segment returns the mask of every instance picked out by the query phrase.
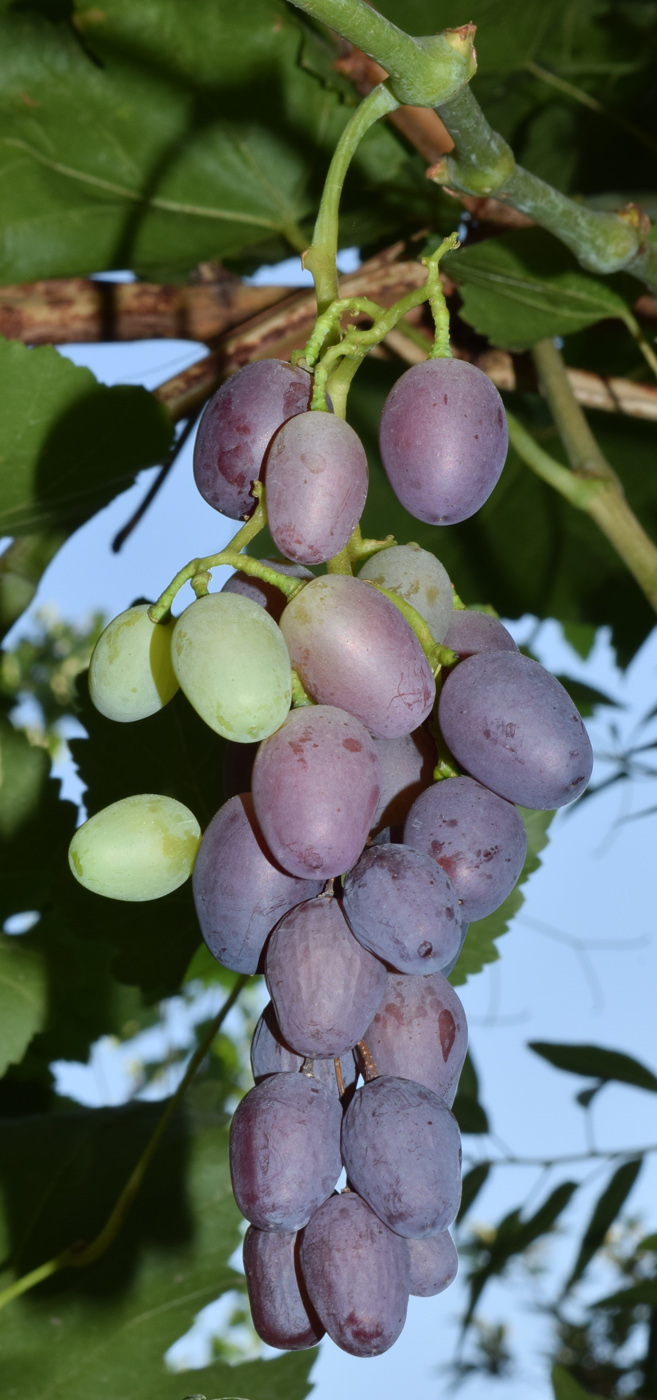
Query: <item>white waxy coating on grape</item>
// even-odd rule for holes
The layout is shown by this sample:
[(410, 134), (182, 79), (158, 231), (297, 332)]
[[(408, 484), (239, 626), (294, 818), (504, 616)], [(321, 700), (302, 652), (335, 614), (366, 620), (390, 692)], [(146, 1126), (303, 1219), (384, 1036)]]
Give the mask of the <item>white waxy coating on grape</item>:
[(159, 898), (178, 888), (191, 874), (201, 835), (200, 827), (192, 812), (176, 799), (156, 794), (140, 794), (115, 802), (92, 817), (77, 830), (69, 846), (69, 865), (76, 879), (87, 889), (113, 899), (138, 902)]
[(407, 601), (426, 621), (435, 641), (441, 643), (446, 635), (452, 618), (453, 606), (453, 594), (450, 579), (442, 564), (433, 554), (413, 543), (403, 546), (396, 546), (377, 552), (359, 571), (359, 578), (370, 581), (395, 593)]
[(92, 654), (89, 670), (89, 691), (94, 706), (107, 718), (121, 722), (135, 721), (148, 717), (163, 708), (178, 690), (179, 684), (173, 669), (171, 654), (173, 623), (153, 623), (148, 614), (148, 604), (138, 604), (121, 613), (110, 622), (99, 638)]
[(182, 689), (202, 719), (216, 732), (226, 738), (242, 743), (262, 740), (279, 728), (289, 710), (291, 699), (291, 673), (289, 656), (284, 639), (278, 627), (262, 607), (241, 595), (220, 593), (203, 596), (189, 606), (176, 622), (172, 647), (173, 664)]

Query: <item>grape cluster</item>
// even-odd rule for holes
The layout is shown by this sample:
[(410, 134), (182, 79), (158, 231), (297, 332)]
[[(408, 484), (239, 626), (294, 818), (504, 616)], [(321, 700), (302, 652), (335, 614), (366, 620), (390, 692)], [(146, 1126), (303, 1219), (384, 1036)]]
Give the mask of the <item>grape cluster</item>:
[[(245, 975), (263, 971), (270, 997), (252, 1038), (253, 1087), (236, 1108), (230, 1135), (230, 1162), (235, 1199), (248, 1222), (243, 1258), (254, 1323), (262, 1340), (279, 1349), (309, 1348), (326, 1332), (353, 1356), (375, 1356), (393, 1345), (404, 1325), (409, 1295), (437, 1295), (454, 1280), (458, 1261), (449, 1230), (460, 1205), (461, 1146), (452, 1105), (468, 1046), (463, 1005), (448, 981), (471, 923), (499, 908), (518, 880), (526, 854), (525, 826), (516, 805), (545, 810), (573, 801), (589, 781), (592, 758), (586, 730), (566, 691), (540, 664), (522, 655), (499, 620), (455, 605), (451, 583), (440, 561), (419, 546), (360, 541), (350, 557), (361, 569), (315, 576), (307, 566), (332, 561), (354, 540), (367, 489), (367, 463), (359, 438), (339, 416), (310, 408), (312, 381), (306, 370), (272, 360), (245, 366), (212, 397), (201, 420), (195, 451), (195, 480), (209, 504), (238, 520), (253, 510), (252, 482), (264, 477), (270, 533), (284, 558), (268, 560), (270, 578), (237, 571), (219, 593), (204, 592), (175, 620), (152, 621), (147, 606), (132, 607), (111, 623), (97, 643), (89, 671), (92, 700), (105, 715), (120, 722), (146, 717), (162, 707), (180, 686), (198, 713), (226, 742), (226, 773), (238, 781), (202, 836), (193, 815), (172, 799), (148, 794), (118, 802), (80, 827), (71, 845), (71, 869), (86, 887), (122, 899), (150, 899), (177, 887), (190, 873), (201, 932), (209, 951), (224, 967)], [(481, 372), (455, 359), (434, 359), (403, 374), (388, 397), (381, 419), (381, 456), (398, 499), (418, 518), (439, 525), (464, 519), (479, 508), (499, 478), (506, 451), (506, 424), (499, 394)], [(270, 572), (297, 587), (285, 607)], [(344, 1167), (348, 1187), (335, 1191)]]

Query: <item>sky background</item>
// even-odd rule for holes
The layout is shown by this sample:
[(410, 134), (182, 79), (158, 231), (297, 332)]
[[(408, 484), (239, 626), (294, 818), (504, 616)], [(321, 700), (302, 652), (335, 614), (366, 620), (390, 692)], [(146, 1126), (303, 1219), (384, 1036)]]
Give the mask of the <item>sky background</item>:
[[(555, 817), (541, 867), (524, 887), (525, 903), (499, 946), (500, 959), (459, 989), (470, 1027), (472, 1053), (495, 1138), (466, 1138), (464, 1164), (498, 1153), (541, 1158), (586, 1151), (584, 1115), (574, 1097), (586, 1081), (556, 1071), (526, 1048), (529, 1040), (595, 1043), (625, 1051), (657, 1070), (655, 899), (655, 815), (628, 821), (629, 814), (657, 804), (657, 783), (646, 779), (618, 784)], [(47, 604), (69, 620), (83, 621), (95, 608), (114, 616), (138, 596), (156, 596), (186, 559), (221, 549), (235, 528), (206, 505), (194, 488), (189, 443), (148, 513), (117, 556), (110, 553), (110, 541), (142, 499), (154, 469), (74, 535), (47, 569), (30, 612), (17, 623), (6, 644), (31, 628), (33, 614)], [(532, 1212), (559, 1180), (587, 1180), (563, 1218), (562, 1229), (539, 1251), (547, 1272), (533, 1279), (517, 1267), (485, 1293), (478, 1312), (488, 1323), (505, 1322), (518, 1365), (515, 1373), (500, 1380), (477, 1376), (464, 1383), (464, 1400), (489, 1400), (496, 1392), (508, 1400), (552, 1400), (547, 1361), (551, 1327), (539, 1309), (572, 1265), (584, 1224), (610, 1170), (602, 1163), (589, 1161), (560, 1166), (547, 1173), (534, 1166), (499, 1166), (476, 1202), (471, 1219), (486, 1226), (526, 1200)], [(435, 1400), (446, 1394), (465, 1292), (460, 1281), (438, 1299), (411, 1299), (407, 1324), (399, 1343), (383, 1357), (366, 1361), (349, 1358), (325, 1338), (313, 1371), (315, 1400), (393, 1400), (410, 1391), (414, 1400)], [(585, 680), (619, 701), (620, 708), (600, 708), (588, 725), (596, 754), (594, 786), (613, 770), (604, 755), (631, 739), (641, 719), (657, 702), (657, 629), (623, 676), (603, 628), (586, 663), (564, 642), (559, 626), (546, 622), (536, 634), (533, 618), (506, 623), (519, 643), (531, 636), (534, 651), (548, 668)], [(200, 357), (204, 348), (186, 342), (158, 341), (122, 346), (67, 346), (62, 352), (106, 383), (142, 383), (151, 389)], [(592, 1116), (596, 1146), (616, 1150), (657, 1142), (657, 1095), (610, 1084), (593, 1103)], [(90, 1066), (58, 1066), (60, 1088), (88, 1103), (117, 1102), (132, 1091), (129, 1063), (147, 1043), (120, 1053), (108, 1042), (96, 1047)], [(208, 1353), (210, 1334), (224, 1323), (230, 1299), (205, 1311), (171, 1355), (171, 1364), (200, 1363)], [(625, 1209), (642, 1216), (647, 1230), (657, 1228), (657, 1164), (649, 1157)], [(189, 1038), (190, 1014), (178, 1001), (168, 1005), (163, 1027), (147, 1034), (177, 1045)], [(611, 1276), (598, 1264), (577, 1293), (583, 1299), (602, 1296)], [(78, 798), (80, 789), (70, 760), (59, 765), (67, 795)], [(278, 274), (282, 283), (301, 282), (295, 259)], [(203, 1388), (202, 1371), (181, 1380), (181, 1390)], [(209, 992), (192, 1015), (207, 1016)], [(192, 599), (188, 584), (175, 610)], [(657, 739), (654, 720), (641, 737)], [(344, 270), (354, 265), (353, 251), (343, 259)], [(216, 587), (230, 571), (216, 571)], [(612, 738), (610, 722), (617, 724), (620, 738)], [(266, 270), (256, 280), (274, 280)]]

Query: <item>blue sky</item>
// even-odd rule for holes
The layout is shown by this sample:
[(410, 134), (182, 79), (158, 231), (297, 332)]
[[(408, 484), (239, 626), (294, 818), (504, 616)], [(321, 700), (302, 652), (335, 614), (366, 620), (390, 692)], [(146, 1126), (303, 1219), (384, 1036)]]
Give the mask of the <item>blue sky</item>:
[[(530, 1039), (597, 1043), (624, 1050), (657, 1069), (654, 1003), (657, 980), (657, 941), (655, 937), (655, 816), (624, 822), (627, 803), (635, 810), (657, 803), (657, 785), (649, 781), (619, 785), (557, 816), (541, 867), (527, 884), (525, 905), (499, 946), (500, 959), (459, 991), (470, 1023), (472, 1051), (496, 1136), (515, 1155), (540, 1157), (585, 1151), (584, 1114), (573, 1098), (583, 1082), (554, 1070), (525, 1048)], [(142, 498), (152, 472), (73, 536), (46, 572), (31, 612), (48, 603), (70, 619), (81, 619), (97, 608), (114, 615), (139, 595), (156, 596), (186, 559), (221, 548), (234, 529), (199, 498), (193, 483), (189, 446), (144, 520), (117, 557), (108, 544)], [(456, 1344), (455, 1320), (465, 1297), (459, 1281), (448, 1293), (431, 1300), (412, 1299), (405, 1333), (391, 1352), (373, 1361), (357, 1361), (323, 1342), (313, 1374), (316, 1400), (393, 1400), (411, 1389), (414, 1400), (435, 1400), (447, 1391), (446, 1367)], [(533, 1282), (519, 1272), (485, 1294), (480, 1311), (488, 1321), (508, 1321), (512, 1348), (521, 1355), (517, 1378), (470, 1380), (462, 1391), (467, 1400), (488, 1400), (496, 1385), (505, 1400), (548, 1400), (552, 1393), (542, 1352), (550, 1332), (534, 1306), (572, 1262), (577, 1236), (605, 1179), (599, 1170), (564, 1216), (564, 1229), (546, 1248), (547, 1275)], [(532, 644), (544, 664), (582, 678), (621, 701), (622, 710), (600, 709), (589, 726), (596, 753), (609, 751), (609, 721), (613, 715), (625, 736), (657, 699), (657, 630), (624, 676), (617, 669), (608, 638), (602, 630), (586, 664), (563, 641), (557, 624), (545, 624)], [(107, 382), (143, 383), (151, 388), (200, 356), (201, 346), (166, 341), (134, 345), (66, 347), (65, 353)], [(603, 1090), (592, 1111), (597, 1145), (614, 1149), (657, 1142), (657, 1096), (613, 1085)], [(475, 1205), (474, 1220), (488, 1225), (527, 1197), (533, 1210), (558, 1180), (591, 1177), (591, 1162), (573, 1164), (545, 1176), (537, 1167), (500, 1167)], [(632, 1213), (643, 1212), (647, 1228), (657, 1228), (657, 1167), (653, 1156), (647, 1162), (628, 1205)], [(465, 1153), (478, 1158), (497, 1149), (491, 1142), (468, 1139)], [(526, 640), (534, 625), (528, 617), (511, 625), (517, 640)], [(599, 758), (593, 781), (604, 778), (610, 766)], [(601, 1268), (590, 1297), (607, 1285)], [(22, 618), (13, 635), (30, 625)]]

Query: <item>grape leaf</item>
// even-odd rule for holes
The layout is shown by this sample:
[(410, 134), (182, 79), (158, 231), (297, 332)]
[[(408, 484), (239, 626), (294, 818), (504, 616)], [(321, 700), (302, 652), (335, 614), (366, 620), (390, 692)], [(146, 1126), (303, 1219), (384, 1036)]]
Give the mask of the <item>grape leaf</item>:
[(561, 1366), (554, 1366), (551, 1373), (551, 1377), (555, 1400), (602, 1400), (602, 1397), (593, 1395), (590, 1391), (584, 1390), (574, 1378)]
[(19, 1062), (33, 1037), (44, 1023), (46, 1007), (46, 979), (43, 959), (37, 951), (23, 945), (22, 938), (0, 934), (0, 1075), (4, 1074), (9, 1065)]
[(574, 1267), (564, 1288), (564, 1295), (575, 1285), (582, 1276), (594, 1255), (602, 1245), (611, 1226), (619, 1214), (636, 1181), (643, 1164), (643, 1159), (639, 1159), (623, 1163), (613, 1174), (597, 1201), (583, 1236), (579, 1252)]
[(459, 1082), (456, 1096), (452, 1109), (462, 1133), (477, 1134), (485, 1134), (489, 1132), (488, 1116), (479, 1099), (479, 1087), (478, 1078), (470, 1052), (468, 1050)]
[(627, 316), (627, 307), (621, 296), (608, 284), (584, 272), (568, 249), (540, 227), (514, 231), (498, 238), (485, 241), (449, 254), (442, 261), (445, 270), (458, 286), (462, 297), (461, 317), (496, 346), (524, 350), (543, 338), (568, 335), (604, 318)]
[(474, 922), (469, 926), (464, 945), (456, 965), (450, 976), (451, 983), (457, 987), (481, 970), (484, 965), (498, 960), (500, 956), (496, 946), (497, 939), (507, 932), (512, 919), (524, 902), (524, 895), (521, 887), (529, 876), (540, 865), (540, 853), (548, 842), (547, 832), (554, 812), (539, 812), (519, 807), (527, 832), (528, 843), (525, 863), (517, 884), (512, 892), (498, 909), (485, 918)]
[(465, 1217), (484, 1186), (490, 1171), (490, 1165), (485, 1162), (474, 1167), (463, 1176), (461, 1201), (457, 1218), (457, 1224)]
[(107, 387), (100, 385), (90, 371), (76, 366), (49, 347), (30, 349), (17, 342), (0, 340), (0, 376), (3, 386), (3, 410), (0, 420), (0, 534), (15, 535), (46, 528), (63, 527), (69, 532), (132, 483), (137, 469), (159, 462), (168, 449), (173, 427), (166, 411), (145, 389), (128, 386)]
[(530, 1218), (523, 1220), (519, 1209), (515, 1209), (502, 1219), (489, 1243), (481, 1246), (486, 1256), (481, 1264), (472, 1271), (468, 1279), (470, 1298), (464, 1321), (464, 1327), (470, 1321), (477, 1303), (485, 1287), (491, 1278), (502, 1273), (510, 1259), (523, 1252), (538, 1239), (552, 1230), (557, 1220), (567, 1206), (579, 1183), (565, 1182), (556, 1187), (550, 1195)]
[(558, 1069), (578, 1075), (608, 1081), (617, 1081), (652, 1092), (657, 1092), (657, 1078), (649, 1069), (628, 1054), (603, 1047), (584, 1044), (565, 1044), (546, 1042), (529, 1042), (529, 1048)]
[[(85, 1270), (63, 1272), (38, 1291), (12, 1303), (11, 1325), (2, 1330), (0, 1349), (5, 1393), (29, 1400), (85, 1400), (100, 1393), (126, 1400), (181, 1400), (182, 1395), (201, 1386), (206, 1395), (243, 1395), (255, 1400), (304, 1400), (315, 1351), (234, 1367), (219, 1361), (192, 1373), (169, 1372), (163, 1362), (165, 1350), (190, 1328), (199, 1310), (227, 1290), (243, 1290), (242, 1279), (226, 1263), (238, 1243), (239, 1216), (230, 1188), (225, 1117), (218, 1106), (211, 1106), (204, 1087), (191, 1114), (175, 1116), (149, 1170), (136, 1203), (108, 1252)], [(71, 1241), (93, 1237), (104, 1222), (162, 1111), (163, 1105), (140, 1103), (121, 1108), (16, 1120), (3, 1126), (0, 1170), (6, 1214), (5, 1231), (14, 1269), (19, 1273), (44, 1262)]]

